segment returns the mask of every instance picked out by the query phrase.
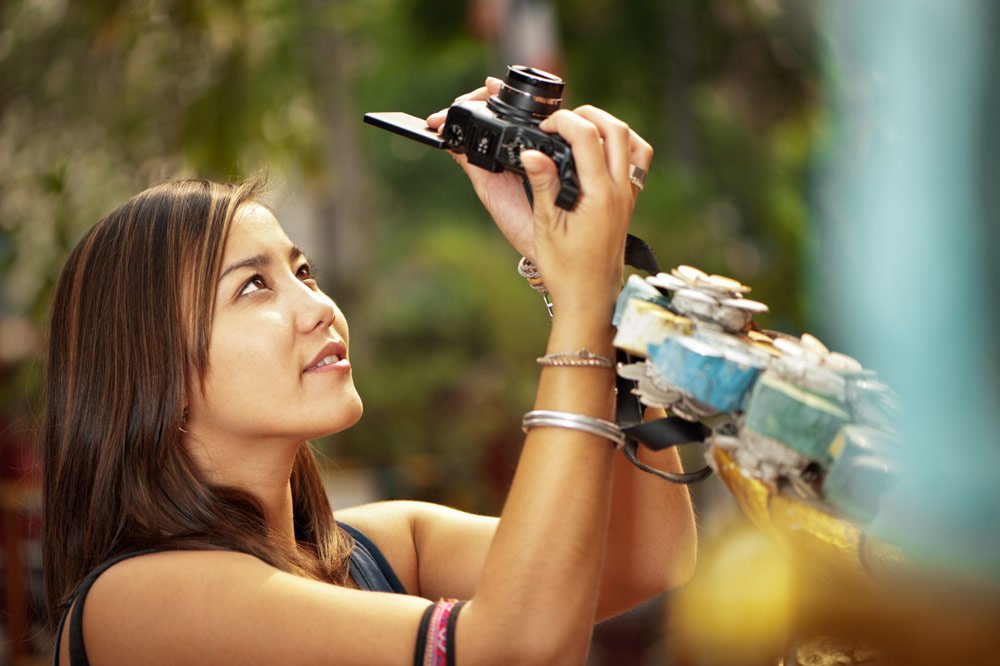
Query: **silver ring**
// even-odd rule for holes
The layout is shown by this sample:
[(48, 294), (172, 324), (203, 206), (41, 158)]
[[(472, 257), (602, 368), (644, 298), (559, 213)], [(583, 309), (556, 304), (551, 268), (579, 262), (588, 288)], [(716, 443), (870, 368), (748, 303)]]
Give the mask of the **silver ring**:
[(643, 191), (647, 173), (645, 170), (634, 164), (630, 164), (629, 169), (629, 180), (639, 191)]

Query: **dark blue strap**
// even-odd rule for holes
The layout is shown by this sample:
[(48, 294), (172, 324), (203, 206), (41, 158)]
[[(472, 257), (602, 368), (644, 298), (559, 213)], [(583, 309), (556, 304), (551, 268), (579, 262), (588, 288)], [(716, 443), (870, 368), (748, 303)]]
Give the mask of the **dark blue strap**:
[(60, 619), (55, 640), (54, 665), (58, 666), (61, 647), (61, 639), (64, 626), (71, 609), (72, 613), (69, 619), (70, 642), (69, 649), (70, 666), (89, 666), (83, 635), (83, 609), (88, 592), (98, 577), (112, 566), (124, 560), (143, 555), (162, 552), (162, 549), (151, 549), (119, 555), (103, 563), (90, 572), (70, 598)]
[(406, 590), (391, 566), (377, 546), (361, 532), (352, 526), (342, 523), (337, 523), (354, 538), (355, 548), (351, 556), (350, 575), (359, 588), (371, 591), (379, 591), (406, 594)]

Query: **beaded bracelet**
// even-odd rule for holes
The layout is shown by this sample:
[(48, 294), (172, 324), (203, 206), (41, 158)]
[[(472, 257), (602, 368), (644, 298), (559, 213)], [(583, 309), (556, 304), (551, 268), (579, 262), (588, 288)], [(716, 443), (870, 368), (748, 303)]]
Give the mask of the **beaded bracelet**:
[(530, 286), (538, 292), (542, 297), (548, 312), (550, 318), (553, 318), (553, 303), (549, 300), (548, 293), (543, 283), (537, 267), (527, 257), (522, 257), (518, 265), (518, 273), (528, 281)]
[(536, 359), (537, 363), (542, 366), (561, 367), (594, 367), (611, 368), (615, 367), (615, 363), (611, 358), (594, 353), (584, 348), (571, 352), (557, 352), (547, 354)]
[(455, 637), (455, 627), (459, 611), (466, 602), (453, 599), (442, 599), (426, 608), (421, 619), (414, 657), (414, 666), (455, 666), (456, 660)]

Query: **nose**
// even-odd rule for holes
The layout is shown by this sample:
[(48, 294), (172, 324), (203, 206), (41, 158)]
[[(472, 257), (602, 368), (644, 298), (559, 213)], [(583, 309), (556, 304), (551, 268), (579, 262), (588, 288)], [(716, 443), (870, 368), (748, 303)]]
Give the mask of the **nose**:
[(334, 324), (336, 317), (337, 309), (332, 299), (320, 290), (311, 288), (305, 284), (299, 283), (301, 288), (297, 290), (296, 307), (296, 321), (298, 329), (304, 333), (308, 333), (318, 329), (325, 330)]

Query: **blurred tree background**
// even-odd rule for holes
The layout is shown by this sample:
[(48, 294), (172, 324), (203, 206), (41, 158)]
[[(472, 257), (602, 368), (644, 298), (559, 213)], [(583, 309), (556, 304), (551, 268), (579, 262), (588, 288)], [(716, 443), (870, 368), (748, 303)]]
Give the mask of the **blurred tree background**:
[[(809, 297), (809, 258), (816, 254), (807, 213), (808, 167), (822, 127), (813, 3), (800, 0), (315, 0), (9, 0), (0, 4), (0, 432), (6, 479), (19, 479), (30, 472), (32, 432), (40, 412), (41, 361), (49, 295), (63, 260), (85, 230), (119, 202), (161, 179), (194, 175), (227, 180), (266, 170), (273, 184), (271, 201), (292, 238), (318, 262), (321, 284), (342, 306), (352, 326), (352, 357), (366, 415), (356, 428), (317, 444), (330, 460), (333, 488), (350, 469), (368, 470), (378, 496), (432, 499), (473, 511), (498, 511), (520, 446), (519, 418), (531, 403), (548, 322), (540, 299), (515, 273), (517, 257), (495, 230), (463, 176), (447, 156), (362, 124), (364, 111), (401, 110), (424, 116), (480, 84), (487, 74), (502, 76), (509, 59), (544, 40), (540, 66), (556, 69), (567, 81), (568, 107), (590, 102), (623, 118), (655, 147), (656, 157), (637, 207), (632, 230), (654, 246), (664, 267), (685, 263), (739, 278), (772, 307), (767, 327), (799, 333), (817, 323)], [(530, 12), (550, 19), (541, 37)], [(510, 20), (512, 13), (528, 10), (528, 22)]]

